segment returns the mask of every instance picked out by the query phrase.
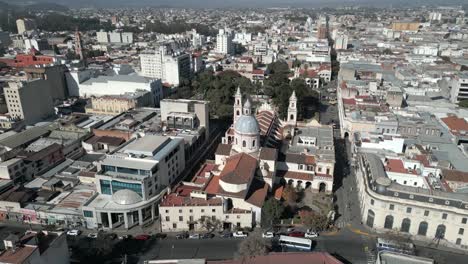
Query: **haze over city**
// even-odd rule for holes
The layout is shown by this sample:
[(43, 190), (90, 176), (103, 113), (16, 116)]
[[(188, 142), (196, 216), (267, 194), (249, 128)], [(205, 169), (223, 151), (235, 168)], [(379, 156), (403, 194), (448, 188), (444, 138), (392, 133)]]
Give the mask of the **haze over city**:
[(0, 0), (0, 263), (17, 264), (119, 263), (124, 264), (285, 264), (466, 264), (468, 249), (468, 99), (468, 5), (467, 1), (337, 0), (215, 0), (132, 0)]

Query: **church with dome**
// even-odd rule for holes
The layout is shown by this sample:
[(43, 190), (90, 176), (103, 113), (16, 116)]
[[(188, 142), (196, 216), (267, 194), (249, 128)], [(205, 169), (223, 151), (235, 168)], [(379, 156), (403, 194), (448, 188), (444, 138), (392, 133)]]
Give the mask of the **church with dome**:
[[(316, 192), (332, 193), (335, 158), (334, 160), (333, 131), (331, 127), (317, 126), (313, 127), (297, 123), (297, 98), (294, 91), (290, 97), (286, 120), (281, 120), (274, 107), (267, 101), (254, 103), (248, 95), (243, 95), (239, 87), (234, 95), (233, 116), (233, 123), (227, 130), (215, 153), (215, 160), (206, 162), (191, 181), (178, 184), (161, 202), (159, 209), (162, 231), (201, 230), (202, 226), (197, 219), (207, 217), (221, 221), (224, 229), (244, 227), (252, 227), (261, 223), (261, 211), (265, 200), (271, 197), (281, 199), (283, 190), (287, 185)], [(190, 222), (182, 223), (176, 219), (184, 219), (188, 217)]]

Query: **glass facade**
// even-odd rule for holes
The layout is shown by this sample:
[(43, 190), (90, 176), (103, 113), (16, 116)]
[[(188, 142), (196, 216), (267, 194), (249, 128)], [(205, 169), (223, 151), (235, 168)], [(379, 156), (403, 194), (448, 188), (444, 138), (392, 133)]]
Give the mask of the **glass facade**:
[(106, 194), (110, 195), (112, 194), (111, 185), (110, 181), (106, 180), (100, 180), (101, 192), (102, 194)]
[(123, 189), (128, 189), (133, 191), (140, 195), (142, 197), (143, 197), (142, 192), (141, 184), (131, 183), (122, 182), (118, 181), (112, 181), (112, 189), (113, 193)]
[(103, 165), (102, 168), (103, 172), (114, 172), (118, 173), (134, 175), (151, 176), (151, 172), (155, 173), (156, 171), (157, 173), (157, 166), (154, 167), (151, 171), (149, 170), (142, 170), (130, 168), (120, 167), (113, 166), (107, 165)]
[(111, 195), (116, 192), (120, 190), (127, 189), (134, 191), (142, 197), (143, 197), (142, 192), (142, 188), (141, 184), (135, 183), (130, 183), (122, 182), (118, 181), (100, 180), (101, 189), (101, 193), (104, 194)]
[(93, 212), (91, 211), (85, 211), (87, 210), (83, 211), (84, 217), (92, 218), (93, 216)]

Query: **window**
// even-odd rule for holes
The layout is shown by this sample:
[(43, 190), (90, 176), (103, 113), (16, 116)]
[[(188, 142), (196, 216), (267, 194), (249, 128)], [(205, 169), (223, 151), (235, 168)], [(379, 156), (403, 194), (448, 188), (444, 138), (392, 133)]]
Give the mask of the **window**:
[(165, 210), (165, 213), (169, 213), (169, 210)]
[(205, 210), (203, 209), (201, 209), (201, 213), (204, 213)]
[(179, 216), (179, 221), (183, 221), (183, 216)]
[(442, 215), (442, 219), (445, 219), (443, 220), (447, 219), (447, 213), (443, 213)]
[(177, 224), (175, 223), (173, 223), (173, 229), (177, 229)]
[(165, 219), (165, 221), (170, 221), (170, 217), (168, 216), (166, 216)]
[(424, 216), (429, 216), (429, 211), (427, 210), (424, 211)]
[(252, 143), (252, 147), (255, 147), (256, 141), (257, 140), (253, 140)]
[(456, 245), (461, 245), (461, 240), (462, 242), (461, 238), (457, 238), (456, 243)]
[(412, 212), (412, 208), (411, 207), (407, 207), (406, 211), (407, 213), (411, 213)]
[(375, 200), (371, 199), (371, 205), (374, 205), (374, 201)]
[(467, 222), (467, 218), (462, 218), (462, 219), (461, 223), (464, 224), (468, 223)]
[(110, 181), (106, 180), (100, 180), (101, 192), (103, 194), (111, 195), (112, 193)]
[(461, 235), (465, 234), (464, 233), (464, 228), (459, 228), (458, 234)]
[(212, 221), (216, 221), (216, 216), (212, 216)]
[(244, 147), (245, 149), (246, 145), (246, 141), (244, 140), (242, 143), (242, 147)]
[(179, 209), (179, 213), (182, 213), (182, 209)]
[(93, 213), (94, 212), (85, 210), (83, 211), (84, 217), (88, 217), (89, 218), (93, 217)]
[(192, 222), (194, 221), (194, 217), (193, 216), (189, 216), (189, 221)]
[(191, 209), (188, 211), (191, 213), (193, 213), (193, 210)]
[(390, 210), (394, 210), (394, 204), (390, 204), (389, 209)]
[(212, 212), (215, 213), (216, 211), (216, 209), (212, 209)]

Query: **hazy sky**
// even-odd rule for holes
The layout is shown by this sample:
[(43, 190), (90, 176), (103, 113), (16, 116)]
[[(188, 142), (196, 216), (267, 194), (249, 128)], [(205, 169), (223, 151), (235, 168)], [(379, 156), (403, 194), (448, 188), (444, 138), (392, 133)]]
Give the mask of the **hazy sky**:
[(462, 4), (468, 2), (468, 0), (387, 0), (0, 0), (1, 1), (14, 4), (21, 2), (45, 2), (61, 4), (69, 7), (86, 6), (112, 7), (121, 6), (163, 6), (186, 7), (277, 7), (284, 7), (289, 6), (296, 7), (309, 7), (330, 6), (330, 7), (346, 5), (387, 5), (394, 4), (395, 8), (399, 6), (398, 4), (412, 5), (435, 4), (433, 3), (444, 4)]

